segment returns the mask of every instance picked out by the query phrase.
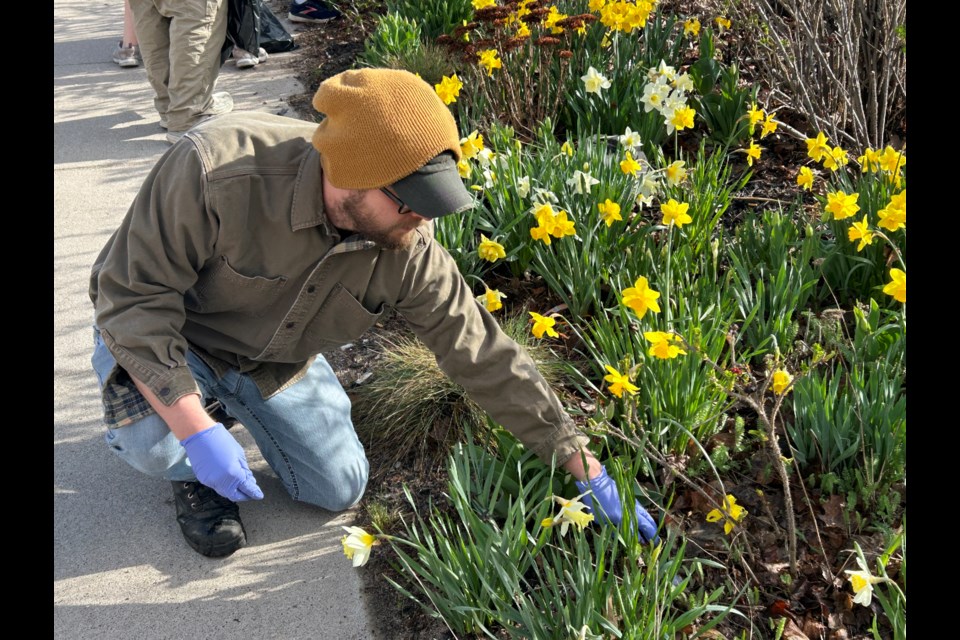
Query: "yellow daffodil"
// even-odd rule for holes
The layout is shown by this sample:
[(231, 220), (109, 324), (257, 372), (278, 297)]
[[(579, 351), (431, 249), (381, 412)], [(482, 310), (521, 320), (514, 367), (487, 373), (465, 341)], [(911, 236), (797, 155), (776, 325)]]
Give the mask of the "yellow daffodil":
[(524, 22), (520, 22), (516, 32), (516, 37), (521, 39), (530, 37), (531, 33), (529, 26)]
[(605, 369), (609, 372), (603, 379), (611, 384), (608, 387), (610, 392), (620, 399), (625, 391), (631, 395), (636, 395), (639, 388), (631, 383), (628, 374), (622, 374), (616, 369), (609, 365), (605, 365)]
[(502, 68), (502, 62), (498, 56), (498, 51), (495, 49), (487, 49), (479, 53), (479, 64), (485, 68), (488, 76), (492, 76), (493, 70)]
[(793, 380), (793, 376), (790, 373), (783, 369), (778, 369), (773, 373), (772, 380), (772, 386), (774, 393), (781, 395), (786, 390)]
[(687, 212), (689, 207), (689, 203), (680, 203), (672, 198), (666, 203), (661, 204), (661, 211), (663, 215), (662, 224), (667, 225), (675, 224), (679, 229), (684, 225), (693, 221), (692, 217)]
[(449, 77), (443, 76), (441, 82), (435, 85), (435, 91), (444, 103), (448, 105), (456, 101), (463, 84), (458, 78), (456, 73)]
[(574, 221), (568, 219), (566, 211), (560, 210), (555, 215), (552, 223), (551, 234), (558, 239), (576, 234)]
[(556, 516), (546, 518), (540, 523), (544, 527), (552, 527), (559, 524), (561, 528), (560, 533), (564, 537), (570, 524), (576, 526), (579, 531), (583, 531), (586, 525), (594, 520), (594, 516), (584, 511), (586, 505), (578, 500), (583, 496), (578, 496), (572, 499), (567, 499), (554, 495), (553, 498), (560, 506), (560, 510)]
[(610, 227), (614, 221), (620, 221), (623, 219), (620, 212), (621, 208), (619, 204), (612, 201), (608, 198), (602, 203), (598, 203), (598, 208), (602, 218), (608, 228)]
[(872, 244), (874, 233), (869, 228), (868, 219), (866, 214), (861, 222), (854, 222), (848, 230), (848, 239), (852, 242), (858, 240), (857, 252), (859, 252), (868, 245)]
[(495, 0), (471, 0), (471, 3), (474, 9), (477, 10), (496, 5), (495, 4)]
[(544, 17), (543, 24), (544, 28), (550, 28), (552, 34), (558, 34), (563, 33), (564, 29), (557, 24), (559, 22), (569, 17), (567, 14), (560, 13), (556, 6), (550, 6), (547, 16)]
[(898, 301), (902, 303), (906, 303), (906, 276), (904, 271), (896, 268), (891, 268), (889, 273), (892, 280), (884, 286), (883, 293), (893, 296)]
[(684, 35), (689, 35), (694, 37), (698, 36), (701, 26), (700, 21), (695, 18), (690, 18), (685, 21), (683, 25)]
[(637, 172), (641, 169), (641, 165), (634, 159), (629, 149), (625, 154), (625, 159), (619, 163), (621, 171), (625, 174), (629, 175), (636, 176)]
[(873, 576), (863, 560), (858, 555), (857, 563), (860, 568), (859, 570), (845, 570), (855, 595), (853, 602), (869, 608), (872, 600), (873, 585), (884, 581), (883, 578)]
[(457, 162), (458, 175), (462, 178), (466, 178), (470, 176), (471, 170), (469, 162), (464, 158)]
[(686, 355), (686, 351), (676, 344), (681, 341), (680, 337), (675, 334), (657, 331), (652, 331), (648, 332), (644, 332), (645, 339), (649, 341), (651, 345), (648, 351), (648, 355), (661, 359), (671, 359), (675, 358), (679, 355)]
[(723, 34), (727, 29), (731, 28), (731, 21), (724, 17), (718, 17), (714, 19), (718, 28), (719, 34)]
[(482, 134), (480, 134), (475, 130), (466, 137), (460, 140), (461, 151), (464, 159), (471, 159), (477, 155), (480, 151), (484, 149), (484, 143)]
[(848, 156), (846, 151), (837, 145), (836, 147), (826, 150), (822, 158), (823, 166), (831, 171), (835, 171), (849, 162)]
[(608, 89), (611, 85), (610, 80), (600, 73), (591, 65), (586, 74), (581, 77), (581, 81), (583, 82), (587, 93), (601, 94), (602, 89)]
[(880, 170), (880, 152), (869, 147), (868, 146), (865, 150), (863, 155), (858, 157), (857, 161), (861, 166), (861, 173), (874, 172)]
[(606, 3), (606, 0), (589, 0), (588, 6), (589, 12), (599, 12), (603, 8)]
[(776, 131), (777, 127), (779, 123), (773, 119), (774, 114), (767, 114), (762, 125), (760, 137), (762, 139), (768, 135)]
[(892, 197), (890, 202), (883, 208), (878, 211), (879, 220), (878, 225), (879, 226), (893, 232), (905, 227), (906, 205), (906, 189)]
[(660, 293), (649, 288), (647, 277), (641, 276), (636, 279), (633, 287), (629, 287), (623, 290), (622, 295), (622, 303), (635, 311), (641, 320), (648, 310), (656, 313), (660, 313), (660, 307), (656, 300), (660, 297)]
[(835, 220), (842, 220), (856, 214), (861, 209), (857, 203), (859, 193), (847, 194), (840, 190), (827, 194), (827, 204), (825, 208), (826, 212), (832, 215)]
[(687, 177), (687, 172), (684, 161), (675, 161), (666, 167), (665, 172), (666, 181), (669, 186), (676, 186), (682, 183)]
[(706, 519), (709, 522), (717, 522), (724, 519), (724, 531), (728, 536), (735, 526), (741, 522), (748, 512), (740, 505), (736, 504), (736, 499), (732, 494), (727, 494), (724, 499), (723, 505), (721, 509), (714, 509), (707, 514)]
[(901, 168), (905, 166), (906, 161), (905, 156), (888, 145), (878, 159), (879, 164), (881, 169), (893, 173), (897, 172)]
[(747, 113), (749, 120), (749, 125), (751, 128), (751, 132), (753, 131), (752, 127), (761, 122), (764, 118), (765, 113), (763, 109), (758, 108), (757, 103), (752, 103), (750, 108)]
[(379, 544), (381, 542), (373, 535), (368, 533), (359, 527), (351, 526), (349, 527), (341, 527), (349, 534), (341, 538), (344, 553), (348, 559), (352, 559), (354, 568), (365, 565), (369, 559), (372, 546)]
[(501, 300), (507, 296), (495, 289), (486, 288), (485, 293), (476, 297), (477, 301), (484, 305), (488, 312), (495, 312), (503, 307)]
[(478, 248), (478, 253), (480, 257), (492, 263), (498, 259), (505, 258), (506, 256), (504, 247), (499, 243), (486, 237), (485, 235), (481, 234), (481, 242)]
[(694, 125), (695, 109), (689, 106), (685, 106), (674, 110), (669, 122), (677, 131), (681, 131), (687, 128), (692, 128)]
[(545, 332), (548, 337), (559, 337), (559, 333), (553, 328), (556, 324), (556, 319), (552, 317), (543, 316), (534, 312), (528, 312), (533, 320), (532, 334), (537, 338), (542, 338)]
[(561, 146), (561, 152), (565, 154), (569, 157), (572, 157), (574, 153), (574, 149), (572, 145), (569, 141), (565, 141)]
[(821, 161), (825, 153), (829, 152), (830, 148), (826, 137), (823, 132), (819, 132), (816, 138), (806, 139), (805, 141), (807, 146), (808, 156), (817, 162)]
[(748, 166), (752, 166), (753, 162), (760, 159), (761, 153), (761, 147), (755, 142), (752, 140), (748, 149), (746, 149), (747, 159)]
[(797, 184), (804, 189), (811, 191), (814, 180), (814, 177), (812, 171), (809, 167), (804, 166), (800, 168), (796, 180)]

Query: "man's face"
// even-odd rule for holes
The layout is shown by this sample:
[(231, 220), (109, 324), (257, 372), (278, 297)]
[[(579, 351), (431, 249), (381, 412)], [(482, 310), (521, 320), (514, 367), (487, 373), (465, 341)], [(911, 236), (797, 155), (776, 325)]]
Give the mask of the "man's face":
[(378, 189), (364, 191), (352, 191), (338, 203), (331, 204), (331, 218), (337, 221), (338, 226), (357, 232), (365, 238), (389, 249), (406, 249), (413, 243), (415, 236), (414, 230), (428, 220), (412, 211), (404, 214), (398, 214), (398, 205)]

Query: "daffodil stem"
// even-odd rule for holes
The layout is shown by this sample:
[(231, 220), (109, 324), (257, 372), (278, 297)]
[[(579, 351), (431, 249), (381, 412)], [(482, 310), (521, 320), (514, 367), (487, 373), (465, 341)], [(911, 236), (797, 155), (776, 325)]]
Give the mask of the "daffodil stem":
[(673, 331), (672, 322), (671, 303), (672, 299), (671, 294), (672, 272), (672, 237), (673, 223), (671, 222), (667, 231), (667, 248), (666, 271), (664, 299), (665, 297), (664, 314), (667, 331)]

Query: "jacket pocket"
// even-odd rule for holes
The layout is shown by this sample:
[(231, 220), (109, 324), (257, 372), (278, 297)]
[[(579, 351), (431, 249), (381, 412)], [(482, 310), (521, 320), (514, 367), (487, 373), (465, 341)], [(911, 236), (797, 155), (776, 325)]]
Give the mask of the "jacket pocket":
[(247, 276), (236, 271), (228, 262), (224, 255), (220, 259), (213, 267), (200, 272), (197, 284), (185, 293), (185, 305), (187, 309), (202, 313), (232, 312), (258, 317), (265, 315), (273, 306), (288, 280), (284, 277), (269, 278), (260, 276)]
[(338, 347), (359, 338), (379, 320), (383, 312), (382, 306), (377, 312), (369, 312), (342, 284), (338, 283), (321, 306), (317, 314), (306, 327), (303, 338), (309, 349), (315, 353)]

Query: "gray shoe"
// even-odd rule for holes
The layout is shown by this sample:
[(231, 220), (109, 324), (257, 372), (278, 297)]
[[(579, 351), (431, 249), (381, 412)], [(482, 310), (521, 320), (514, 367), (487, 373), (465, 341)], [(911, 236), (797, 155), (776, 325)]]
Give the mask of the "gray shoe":
[(118, 44), (112, 55), (112, 60), (121, 67), (126, 68), (139, 66), (139, 60), (137, 54), (138, 53), (136, 45), (129, 45), (124, 47), (122, 40)]

